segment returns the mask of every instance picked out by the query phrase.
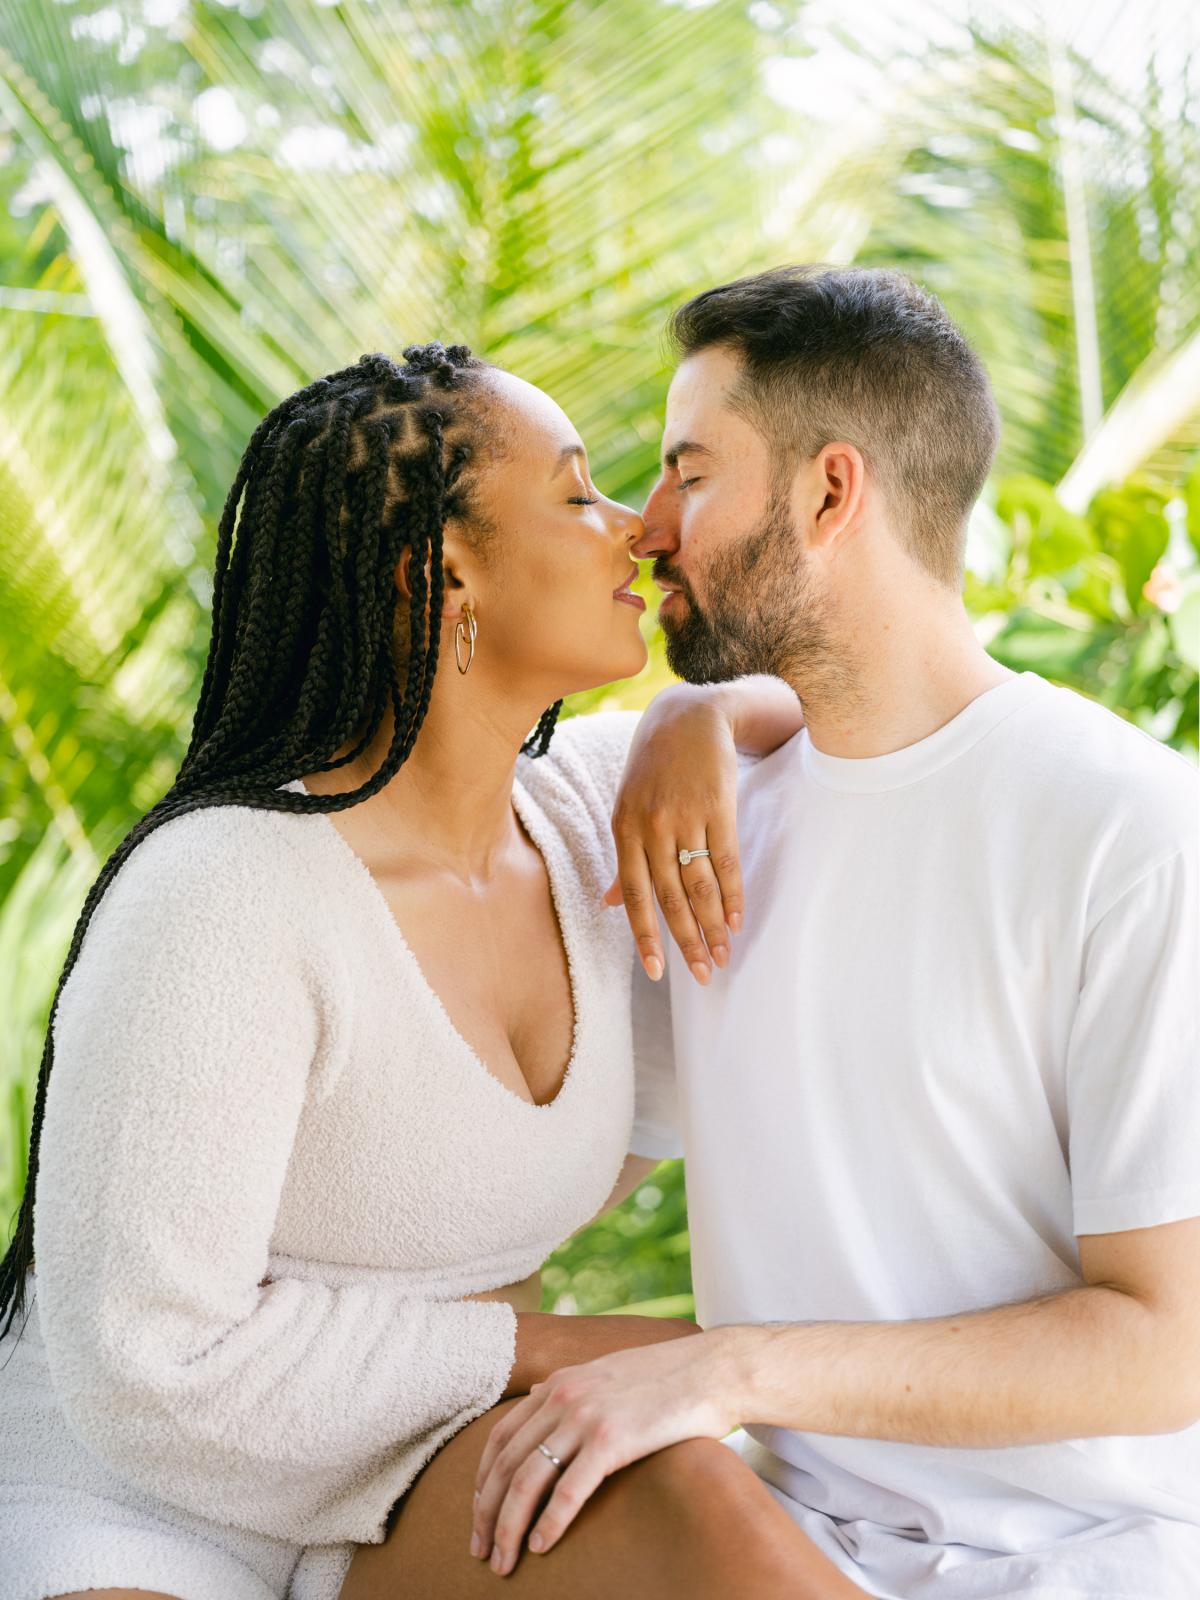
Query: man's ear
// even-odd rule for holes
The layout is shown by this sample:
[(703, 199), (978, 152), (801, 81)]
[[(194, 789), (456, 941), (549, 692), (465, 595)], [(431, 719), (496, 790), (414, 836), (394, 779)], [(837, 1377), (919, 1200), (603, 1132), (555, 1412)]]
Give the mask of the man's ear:
[(863, 505), (866, 469), (862, 454), (854, 444), (844, 440), (827, 443), (808, 464), (808, 473), (800, 472), (806, 481), (807, 522), (809, 544), (830, 553), (848, 533), (856, 521)]

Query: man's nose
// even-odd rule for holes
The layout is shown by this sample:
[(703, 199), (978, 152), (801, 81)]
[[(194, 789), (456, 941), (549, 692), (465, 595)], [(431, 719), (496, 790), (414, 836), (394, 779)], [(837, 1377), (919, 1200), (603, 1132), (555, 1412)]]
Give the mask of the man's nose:
[(631, 549), (636, 556), (647, 558), (659, 552), (672, 552), (678, 548), (678, 531), (666, 487), (660, 483), (653, 488), (643, 508), (642, 517), (645, 527), (645, 533)]

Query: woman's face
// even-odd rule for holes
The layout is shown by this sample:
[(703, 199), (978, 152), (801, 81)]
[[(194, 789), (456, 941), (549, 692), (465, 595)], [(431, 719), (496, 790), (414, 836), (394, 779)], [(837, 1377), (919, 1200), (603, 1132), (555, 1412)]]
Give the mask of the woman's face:
[(637, 596), (614, 596), (638, 570), (629, 549), (645, 532), (638, 513), (602, 495), (592, 482), (583, 441), (561, 408), (540, 389), (508, 373), (492, 369), (483, 377), (489, 391), (481, 411), (490, 439), (474, 481), (472, 504), (492, 528), (482, 552), (476, 555), (450, 522), (445, 532), (445, 614), (452, 650), (454, 623), (470, 603), (479, 629), (473, 668), (512, 686), (519, 684), (544, 704), (568, 694), (638, 674), (645, 666), (648, 654), (638, 623), (645, 604)]

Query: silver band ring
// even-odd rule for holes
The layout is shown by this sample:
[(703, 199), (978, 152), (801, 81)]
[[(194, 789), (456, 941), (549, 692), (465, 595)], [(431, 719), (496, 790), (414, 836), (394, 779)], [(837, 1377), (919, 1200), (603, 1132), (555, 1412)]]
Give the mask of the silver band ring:
[(564, 1463), (549, 1450), (545, 1443), (540, 1443), (537, 1448), (542, 1453), (551, 1461), (556, 1468), (561, 1469)]
[(678, 859), (681, 865), (685, 866), (689, 864), (690, 860), (700, 857), (710, 857), (711, 851), (706, 848), (695, 850), (689, 850), (682, 847), (678, 853)]

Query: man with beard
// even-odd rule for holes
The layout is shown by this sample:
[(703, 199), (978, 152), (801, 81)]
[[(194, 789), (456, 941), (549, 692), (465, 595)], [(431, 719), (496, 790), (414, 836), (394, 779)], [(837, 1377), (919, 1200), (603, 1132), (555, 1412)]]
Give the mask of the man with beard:
[[(992, 660), (978, 642), (961, 601), (966, 523), (995, 455), (999, 423), (984, 368), (938, 302), (901, 274), (884, 270), (784, 268), (702, 293), (673, 318), (681, 359), (669, 393), (661, 470), (634, 554), (654, 558), (670, 665), (692, 683), (768, 672), (800, 696), (806, 726), (769, 758), (742, 761), (737, 783), (741, 858), (696, 836), (658, 838), (644, 817), (676, 815), (650, 740), (635, 734), (616, 818), (621, 889), (650, 979), (637, 975), (641, 1000), (670, 1001), (673, 1048), (645, 1061), (636, 1149), (646, 1158), (685, 1153), (699, 1336), (563, 1369), (497, 1426), (482, 1463), (481, 1521), (525, 1529), (538, 1507), (507, 1467), (544, 1443), (558, 1464), (531, 1548), (550, 1548), (604, 1476), (683, 1437), (729, 1435), (790, 1515), (863, 1592), (891, 1599), (1192, 1600), (1200, 1591), (1200, 1066), (1197, 1057), (1197, 785), (1191, 764), (1098, 703)], [(701, 937), (720, 893), (733, 937)], [(651, 872), (671, 935), (654, 911)]]

